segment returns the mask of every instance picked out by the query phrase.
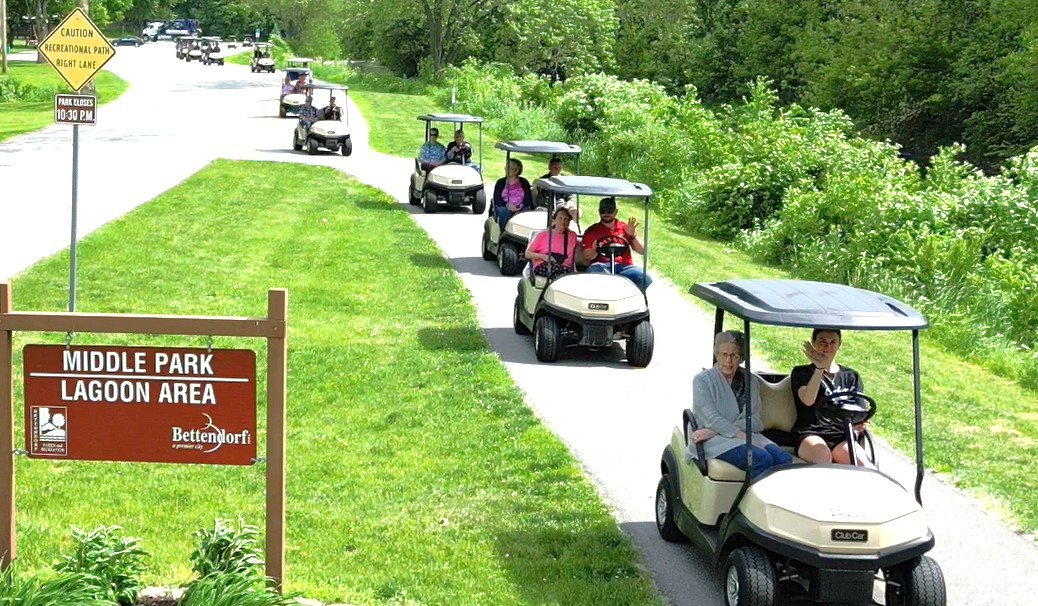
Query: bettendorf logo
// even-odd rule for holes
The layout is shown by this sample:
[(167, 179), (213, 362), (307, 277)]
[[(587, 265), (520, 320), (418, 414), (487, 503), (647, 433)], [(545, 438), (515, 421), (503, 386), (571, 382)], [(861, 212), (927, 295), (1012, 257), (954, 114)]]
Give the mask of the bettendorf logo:
[(186, 429), (179, 427), (172, 427), (172, 445), (174, 450), (198, 450), (204, 453), (210, 453), (216, 451), (224, 444), (237, 445), (251, 445), (252, 436), (247, 429), (235, 433), (231, 433), (214, 425), (211, 417), (207, 413), (202, 413), (207, 420), (206, 425), (199, 429)]

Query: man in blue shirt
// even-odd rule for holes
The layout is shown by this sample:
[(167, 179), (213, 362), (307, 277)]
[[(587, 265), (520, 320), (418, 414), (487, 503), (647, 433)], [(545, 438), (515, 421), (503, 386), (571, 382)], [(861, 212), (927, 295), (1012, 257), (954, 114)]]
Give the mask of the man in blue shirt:
[(313, 123), (319, 119), (319, 112), (312, 104), (313, 98), (309, 94), (306, 98), (304, 106), (300, 109), (299, 116), (299, 120), (303, 127), (308, 131)]
[(429, 140), (422, 145), (419, 151), (419, 160), (423, 170), (427, 171), (446, 162), (446, 149), (438, 140), (439, 133), (437, 128), (429, 128)]

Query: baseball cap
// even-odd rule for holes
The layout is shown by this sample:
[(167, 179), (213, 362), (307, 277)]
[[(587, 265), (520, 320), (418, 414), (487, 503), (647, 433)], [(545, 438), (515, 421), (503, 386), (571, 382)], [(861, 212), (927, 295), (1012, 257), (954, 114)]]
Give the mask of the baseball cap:
[(611, 197), (607, 197), (601, 199), (599, 203), (599, 211), (615, 211), (617, 208), (615, 198)]

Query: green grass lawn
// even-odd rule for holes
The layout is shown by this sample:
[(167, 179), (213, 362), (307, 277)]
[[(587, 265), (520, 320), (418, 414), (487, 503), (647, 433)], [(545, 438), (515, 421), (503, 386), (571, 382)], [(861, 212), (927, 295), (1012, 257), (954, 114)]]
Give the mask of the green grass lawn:
[[(72, 92), (60, 77), (55, 69), (48, 64), (40, 64), (23, 61), (12, 61), (8, 63), (9, 71), (6, 76), (0, 76), (0, 80), (11, 79), (30, 85), (36, 89), (26, 98), (4, 102), (0, 96), (0, 141), (40, 129), (54, 123), (54, 108), (53, 93)], [(129, 83), (110, 72), (101, 69), (94, 79), (98, 104), (102, 105), (119, 97), (128, 88)]]
[[(333, 169), (292, 164), (217, 161), (175, 188), (86, 237), (79, 245), (78, 311), (264, 316), (268, 288), (287, 287), (289, 296), (286, 589), (322, 600), (366, 604), (485, 604), (648, 605), (661, 603), (633, 548), (566, 447), (532, 413), (485, 340), (468, 293), (446, 259), (407, 214), (384, 193), (362, 185)], [(69, 550), (69, 528), (119, 524), (155, 555), (146, 581), (165, 584), (188, 580), (194, 530), (241, 514), (262, 528), (264, 468), (29, 460), (17, 458), (18, 558), (22, 571), (48, 567)], [(63, 310), (68, 256), (60, 254), (37, 263), (13, 281), (16, 310)], [(203, 346), (205, 339), (77, 334), (74, 343)], [(256, 347), (264, 377), (262, 342), (217, 338), (215, 348)], [(17, 335), (16, 351), (29, 342), (63, 342), (64, 335)], [(301, 179), (321, 184), (322, 197), (307, 196), (294, 185)], [(16, 444), (24, 443), (19, 418)], [(20, 380), (14, 398), (22, 402)]]
[[(929, 341), (922, 332), (923, 397), (926, 464), (960, 486), (968, 488), (982, 500), (1028, 531), (1038, 530), (1038, 477), (1030, 471), (1030, 460), (1038, 447), (1038, 394), (959, 359)], [(839, 360), (861, 371), (868, 392), (877, 398), (881, 408), (874, 422), (875, 431), (905, 453), (914, 454), (910, 336), (906, 333), (860, 333), (848, 334)], [(765, 266), (731, 245), (689, 236), (653, 216), (650, 228), (650, 267), (654, 273), (668, 277), (693, 303), (712, 313), (686, 291), (694, 282), (753, 277), (789, 278), (789, 273)], [(421, 133), (413, 116), (429, 110), (430, 97), (364, 90), (353, 95), (370, 126), (373, 149), (406, 157), (414, 156)], [(803, 362), (798, 346), (808, 335), (803, 331), (762, 327), (754, 333), (754, 354), (764, 357), (773, 368), (784, 371)], [(504, 154), (495, 149), (484, 173), (489, 181), (497, 177), (492, 167), (503, 165)], [(642, 209), (626, 204), (620, 212), (642, 218)], [(542, 173), (538, 159), (525, 175), (532, 178)], [(594, 200), (585, 209), (586, 217), (594, 217)], [(495, 142), (493, 133), (485, 131), (486, 141)]]

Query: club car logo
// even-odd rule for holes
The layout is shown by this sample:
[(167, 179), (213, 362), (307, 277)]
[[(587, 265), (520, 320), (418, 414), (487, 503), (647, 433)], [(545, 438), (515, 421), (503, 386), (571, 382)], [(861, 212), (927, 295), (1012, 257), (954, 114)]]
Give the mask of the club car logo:
[(197, 450), (207, 454), (215, 451), (225, 444), (234, 445), (250, 445), (253, 437), (247, 429), (233, 433), (229, 432), (214, 425), (211, 417), (207, 413), (202, 413), (208, 422), (201, 428), (195, 429), (188, 429), (180, 427), (172, 427), (171, 441), (174, 450)]
[(605, 311), (609, 310), (609, 303), (600, 303), (592, 302), (588, 304), (588, 309), (590, 310)]
[(831, 538), (833, 541), (850, 542), (868, 542), (868, 530), (850, 529), (831, 529)]

